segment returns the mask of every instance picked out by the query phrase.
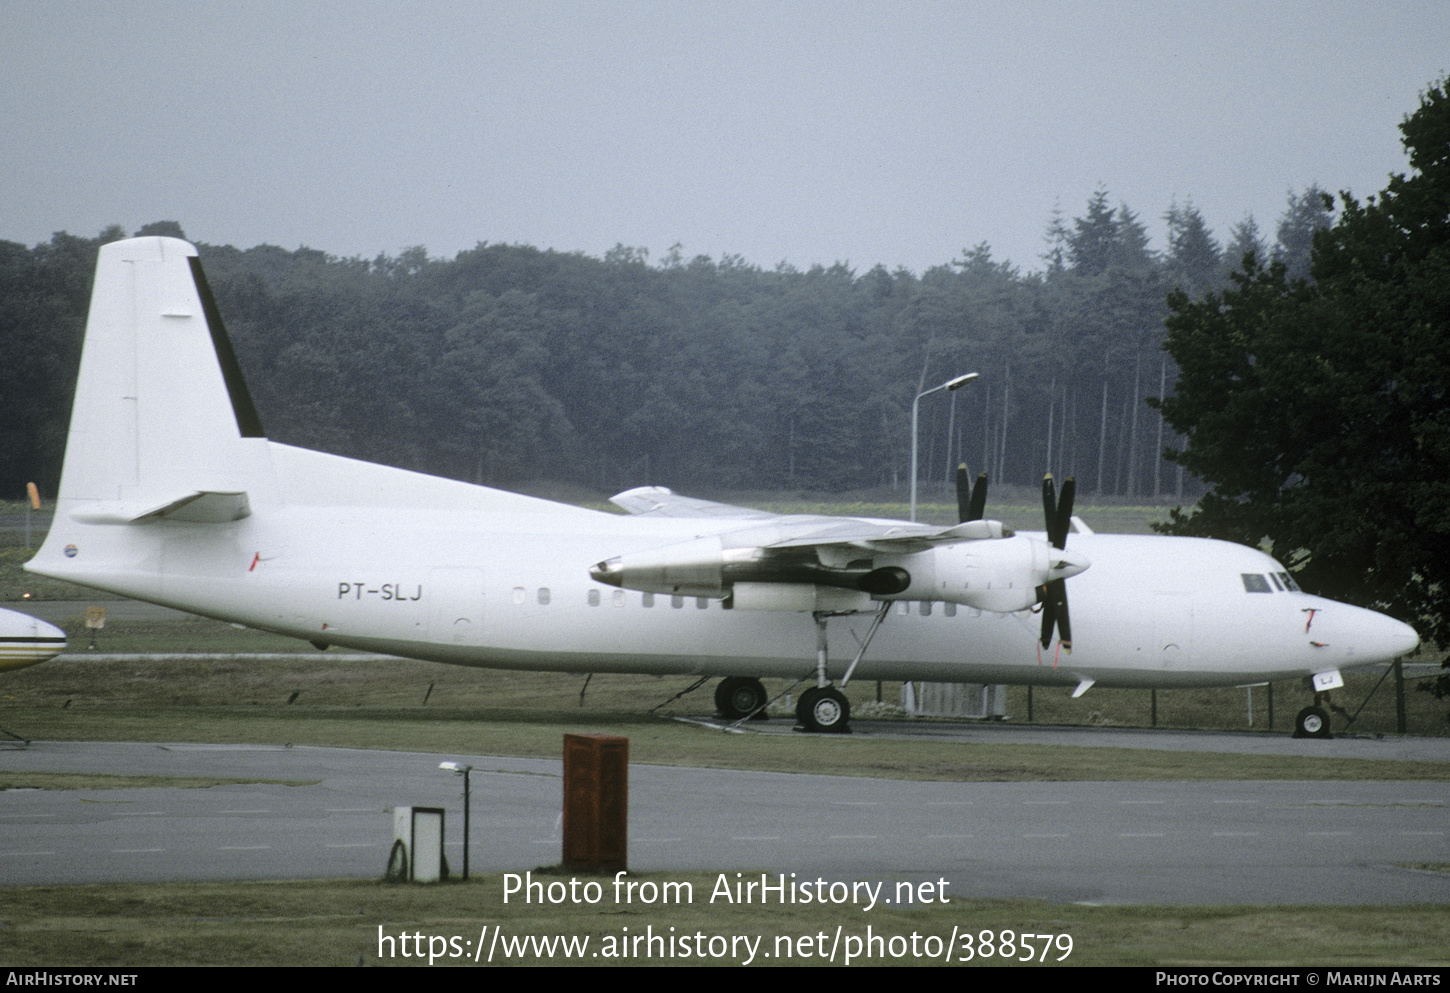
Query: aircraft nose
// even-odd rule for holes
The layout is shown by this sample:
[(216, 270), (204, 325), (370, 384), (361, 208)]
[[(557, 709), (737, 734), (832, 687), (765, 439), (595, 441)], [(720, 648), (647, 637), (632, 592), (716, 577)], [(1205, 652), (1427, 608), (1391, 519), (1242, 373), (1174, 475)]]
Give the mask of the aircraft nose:
[(0, 672), (18, 669), (45, 661), (64, 651), (67, 643), (65, 633), (62, 629), (32, 616), (12, 611), (0, 609)]
[(1414, 627), (1388, 616), (1368, 609), (1356, 609), (1351, 618), (1350, 639), (1353, 654), (1367, 661), (1388, 661), (1414, 651), (1421, 641)]
[(1421, 641), (1415, 629), (1409, 625), (1392, 618), (1384, 618), (1387, 622), (1385, 631), (1382, 636), (1388, 646), (1387, 650), (1394, 658), (1415, 651)]

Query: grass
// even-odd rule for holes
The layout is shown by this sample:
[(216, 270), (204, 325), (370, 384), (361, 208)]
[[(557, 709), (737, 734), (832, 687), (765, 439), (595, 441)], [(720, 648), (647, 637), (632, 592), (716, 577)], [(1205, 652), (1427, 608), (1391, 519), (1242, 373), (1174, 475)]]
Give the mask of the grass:
[(221, 785), (269, 785), (302, 786), (316, 785), (319, 780), (298, 780), (221, 777), (210, 776), (194, 777), (143, 775), (118, 775), (83, 773), (26, 772), (0, 770), (0, 790), (24, 789), (75, 790), (164, 788), (200, 789)]
[[(882, 739), (865, 736), (727, 735), (674, 721), (673, 716), (709, 714), (711, 685), (648, 713), (690, 685), (690, 678), (599, 674), (587, 683), (578, 675), (469, 669), (401, 659), (339, 657), (335, 652), (280, 656), (261, 654), (296, 647), (298, 642), (193, 618), (163, 621), (115, 621), (98, 633), (99, 653), (153, 651), (163, 656), (94, 657), (84, 649), (8, 675), (0, 685), (5, 727), (31, 739), (248, 742), (557, 757), (563, 733), (595, 731), (628, 736), (634, 762), (790, 771), (811, 767), (845, 775), (975, 781), (1052, 780), (1450, 778), (1450, 764), (1226, 754), (1209, 763), (1193, 752)], [(1148, 723), (1148, 692), (1100, 690), (1074, 701), (1068, 688), (1036, 689), (1033, 716), (1045, 722), (1104, 726)], [(1159, 692), (1160, 726), (1243, 728), (1243, 691), (1231, 689)], [(1360, 719), (1372, 730), (1393, 728), (1393, 698), (1382, 689)], [(1408, 694), (1416, 725), (1434, 728), (1444, 717), (1429, 694)], [(857, 683), (848, 688), (857, 714), (893, 710), (875, 703), (876, 683)], [(1008, 711), (1017, 719), (1026, 713), (1025, 689), (1012, 688)], [(1352, 676), (1350, 700), (1367, 693), (1376, 676)], [(66, 625), (75, 643), (86, 644), (82, 610)], [(211, 651), (229, 654), (176, 658), (171, 653)], [(886, 700), (899, 698), (899, 685), (883, 684)], [(1290, 704), (1281, 702), (1280, 728), (1288, 723)], [(1300, 695), (1283, 686), (1280, 700), (1294, 701)], [(769, 680), (772, 693), (786, 688), (782, 681)], [(1262, 699), (1255, 718), (1264, 725)]]

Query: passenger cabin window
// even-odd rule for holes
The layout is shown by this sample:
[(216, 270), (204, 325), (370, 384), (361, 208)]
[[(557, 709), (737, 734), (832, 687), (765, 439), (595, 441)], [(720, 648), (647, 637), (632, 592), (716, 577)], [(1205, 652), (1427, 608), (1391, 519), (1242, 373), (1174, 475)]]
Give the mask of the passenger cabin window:
[(684, 597), (680, 595), (672, 595), (671, 600), (671, 605), (673, 609), (681, 609), (684, 605)]
[(537, 602), (541, 605), (548, 605), (551, 600), (551, 592), (549, 588), (539, 588), (537, 592)]
[(512, 599), (515, 604), (522, 604), (525, 602), (526, 592), (523, 587), (515, 587), (512, 592)]
[(1241, 574), (1244, 586), (1247, 592), (1254, 593), (1272, 593), (1273, 591), (1264, 575), (1260, 574), (1249, 574)]
[(957, 610), (957, 605), (951, 601), (944, 604), (944, 612), (947, 617), (955, 617)]
[(649, 608), (654, 606), (655, 595), (650, 592), (644, 592), (642, 595), (642, 606)]
[(921, 616), (931, 616), (932, 612), (932, 601), (921, 601), (919, 604), (919, 612)]
[(703, 610), (708, 608), (709, 602), (708, 598), (704, 597), (696, 597), (696, 603), (697, 609)]
[(613, 606), (622, 608), (626, 606), (626, 592), (622, 589), (618, 589), (611, 594)]
[(597, 606), (601, 603), (600, 591), (596, 589), (590, 589), (588, 592), (588, 604), (591, 606)]

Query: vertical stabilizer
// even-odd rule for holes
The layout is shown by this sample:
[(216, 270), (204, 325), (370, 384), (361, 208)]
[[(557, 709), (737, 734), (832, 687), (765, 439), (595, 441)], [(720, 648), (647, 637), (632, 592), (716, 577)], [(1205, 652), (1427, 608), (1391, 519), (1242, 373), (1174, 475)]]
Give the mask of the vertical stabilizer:
[(148, 237), (110, 243), (100, 250), (59, 494), (63, 512), (86, 512), (85, 503), (114, 508), (116, 515), (147, 506), (159, 506), (195, 493), (245, 492), (257, 482), (247, 466), (254, 465), (263, 432), (192, 246), (175, 238)]

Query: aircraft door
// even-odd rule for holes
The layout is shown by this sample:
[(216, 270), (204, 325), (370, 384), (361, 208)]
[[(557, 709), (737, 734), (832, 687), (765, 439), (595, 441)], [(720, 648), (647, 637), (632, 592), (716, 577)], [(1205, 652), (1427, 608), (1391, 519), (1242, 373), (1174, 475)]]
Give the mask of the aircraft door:
[(475, 568), (452, 567), (432, 569), (429, 574), (428, 588), (425, 594), (429, 600), (429, 640), (436, 643), (455, 644), (475, 643), (480, 639), (484, 616), (484, 581), (482, 571)]

